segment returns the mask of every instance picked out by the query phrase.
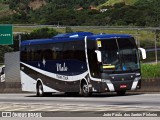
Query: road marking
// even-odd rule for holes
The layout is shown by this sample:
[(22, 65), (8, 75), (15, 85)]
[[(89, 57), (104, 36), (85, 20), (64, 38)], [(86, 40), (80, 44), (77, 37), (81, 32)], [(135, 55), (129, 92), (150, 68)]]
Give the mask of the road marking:
[(24, 110), (25, 112), (26, 108), (13, 108), (12, 110), (12, 108), (8, 110), (5, 111), (20, 111)]
[(32, 111), (40, 111), (44, 110), (45, 111), (53, 107), (51, 106), (44, 106), (38, 107), (38, 105), (35, 109), (29, 110)]

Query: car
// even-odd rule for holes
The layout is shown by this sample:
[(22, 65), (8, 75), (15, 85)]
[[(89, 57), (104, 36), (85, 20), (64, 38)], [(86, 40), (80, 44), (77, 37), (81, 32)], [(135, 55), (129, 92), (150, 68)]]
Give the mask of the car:
[(5, 66), (4, 65), (0, 67), (0, 82), (5, 82)]

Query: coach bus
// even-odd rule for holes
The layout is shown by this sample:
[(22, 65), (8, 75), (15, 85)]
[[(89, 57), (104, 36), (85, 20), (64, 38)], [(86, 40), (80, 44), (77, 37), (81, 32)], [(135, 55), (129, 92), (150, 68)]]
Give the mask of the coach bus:
[(76, 32), (72, 33), (60, 34), (49, 39), (44, 39), (26, 40), (21, 42), (20, 55), (20, 66), (21, 78), (22, 90), (25, 91), (36, 92), (37, 96), (42, 96), (46, 93), (50, 93), (61, 92), (73, 94), (80, 94), (83, 96), (88, 96), (94, 93), (115, 92), (119, 95), (125, 95), (126, 90), (131, 90), (140, 89), (141, 85), (140, 57), (141, 56), (144, 60), (146, 57), (146, 53), (145, 49), (141, 48), (137, 48), (136, 42), (131, 35), (121, 34), (94, 34), (90, 32)]

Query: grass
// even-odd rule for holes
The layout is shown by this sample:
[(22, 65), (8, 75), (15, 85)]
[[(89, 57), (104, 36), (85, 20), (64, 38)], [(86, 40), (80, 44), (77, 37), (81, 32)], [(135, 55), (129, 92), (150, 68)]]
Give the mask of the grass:
[(142, 73), (142, 77), (143, 79), (147, 79), (154, 78), (152, 79), (156, 78), (160, 78), (160, 63), (156, 64), (142, 64), (141, 69)]
[[(42, 28), (42, 27), (37, 28), (33, 27), (25, 27), (27, 28), (21, 27), (13, 27), (13, 32), (21, 32), (28, 33), (32, 32), (37, 29)], [(65, 33), (65, 29), (57, 28), (55, 29), (60, 33)]]

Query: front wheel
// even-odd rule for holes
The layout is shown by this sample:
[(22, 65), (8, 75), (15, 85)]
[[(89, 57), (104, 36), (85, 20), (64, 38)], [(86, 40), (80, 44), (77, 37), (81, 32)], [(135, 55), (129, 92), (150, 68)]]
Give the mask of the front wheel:
[(124, 96), (126, 92), (127, 91), (118, 91), (117, 94), (119, 96)]
[(41, 97), (45, 95), (44, 94), (43, 85), (40, 83), (38, 83), (37, 88), (37, 96)]
[(83, 82), (81, 86), (81, 95), (85, 97), (93, 95), (91, 94), (93, 93), (89, 92), (89, 88), (87, 83), (85, 82)]

